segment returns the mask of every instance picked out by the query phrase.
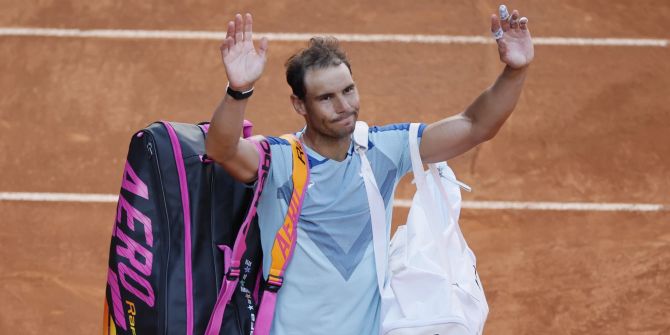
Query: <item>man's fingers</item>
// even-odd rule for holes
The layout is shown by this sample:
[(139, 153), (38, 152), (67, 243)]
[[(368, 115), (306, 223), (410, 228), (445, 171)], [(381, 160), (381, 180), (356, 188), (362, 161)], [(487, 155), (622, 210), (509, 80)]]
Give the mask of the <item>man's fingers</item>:
[(495, 33), (494, 32), (501, 28), (500, 21), (496, 15), (492, 13), (491, 18), (491, 32)]
[(234, 47), (236, 42), (235, 41), (233, 37), (231, 37), (227, 39), (228, 49), (230, 50)]
[(235, 42), (234, 43), (233, 37), (229, 36), (223, 41), (220, 47), (222, 54), (223, 58), (227, 57), (230, 52), (230, 50), (233, 46)]
[(268, 47), (268, 40), (266, 37), (262, 37), (259, 44), (259, 49), (258, 53), (261, 57), (265, 58)]
[(244, 41), (252, 41), (252, 16), (249, 12), (245, 14), (244, 27)]
[(220, 50), (223, 57), (224, 57), (228, 54), (227, 43), (225, 40), (221, 43), (220, 48)]
[(230, 48), (234, 45), (235, 25), (235, 21), (229, 21), (227, 24), (226, 36), (224, 40), (222, 42), (220, 46), (221, 53), (223, 58), (226, 58), (230, 52)]
[(492, 13), (491, 18), (491, 31), (494, 38), (494, 39), (498, 40), (498, 39), (502, 38), (503, 34), (503, 30), (502, 30), (500, 21), (496, 15)]
[(227, 25), (227, 29), (226, 38), (230, 37), (234, 37), (234, 33), (235, 25), (233, 21), (229, 21)]
[(506, 6), (504, 5), (500, 5), (499, 8), (499, 13), (500, 21), (502, 29), (506, 32), (510, 29), (508, 19), (509, 21), (510, 15)]
[(519, 27), (519, 23), (518, 21), (520, 16), (518, 11), (517, 10), (513, 10), (509, 23), (510, 27), (510, 29), (514, 29), (514, 30), (518, 31)]
[(519, 19), (519, 25), (521, 30), (528, 30), (527, 23), (528, 23), (528, 19), (525, 17), (521, 17), (523, 18)]
[(244, 33), (243, 19), (241, 14), (236, 14), (235, 17), (235, 32), (234, 36), (235, 40), (236, 43), (240, 43), (243, 41), (244, 37)]

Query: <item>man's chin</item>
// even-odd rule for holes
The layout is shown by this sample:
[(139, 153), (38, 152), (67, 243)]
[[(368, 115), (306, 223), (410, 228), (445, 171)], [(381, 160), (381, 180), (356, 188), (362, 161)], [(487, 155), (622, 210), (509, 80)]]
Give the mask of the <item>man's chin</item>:
[(355, 126), (357, 120), (357, 116), (356, 115), (352, 115), (348, 117), (347, 117), (342, 120), (336, 122), (340, 125), (348, 129), (351, 128), (352, 130), (350, 131), (353, 131), (353, 129)]
[(355, 122), (350, 125), (349, 124), (345, 125), (340, 125), (339, 127), (335, 128), (331, 128), (331, 134), (336, 138), (345, 138), (350, 137), (353, 132), (354, 132), (355, 126)]
[(344, 129), (343, 132), (345, 136), (351, 135), (354, 131), (355, 129), (356, 119), (352, 119), (352, 121), (350, 122), (345, 123), (343, 126)]
[(349, 137), (354, 131), (357, 119), (357, 115), (352, 115), (343, 119), (332, 122), (329, 127), (330, 133), (335, 137), (340, 138)]

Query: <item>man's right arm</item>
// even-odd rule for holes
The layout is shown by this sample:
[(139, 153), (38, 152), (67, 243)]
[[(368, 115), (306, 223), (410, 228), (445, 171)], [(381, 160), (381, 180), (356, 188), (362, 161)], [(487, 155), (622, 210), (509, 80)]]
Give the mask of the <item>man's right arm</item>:
[(247, 183), (256, 179), (258, 167), (259, 157), (255, 145), (248, 140), (241, 138), (242, 128), (245, 108), (248, 100), (236, 100), (226, 94), (215, 111), (211, 121), (206, 142), (206, 148), (207, 156), (219, 164), (235, 179), (241, 182)]
[[(242, 182), (251, 182), (256, 178), (258, 169), (259, 157), (254, 144), (247, 140), (239, 138), (242, 131), (244, 115), (248, 99), (238, 100), (226, 94), (216, 109), (212, 118), (206, 142), (206, 148), (207, 156), (221, 165), (235, 179)], [(252, 37), (252, 15), (246, 14), (244, 18), (238, 13), (233, 21), (228, 22), (226, 38), (220, 48), (230, 88), (234, 90), (243, 92), (253, 88), (254, 84), (262, 73), (266, 61), (267, 39), (261, 39), (258, 51), (254, 47)]]

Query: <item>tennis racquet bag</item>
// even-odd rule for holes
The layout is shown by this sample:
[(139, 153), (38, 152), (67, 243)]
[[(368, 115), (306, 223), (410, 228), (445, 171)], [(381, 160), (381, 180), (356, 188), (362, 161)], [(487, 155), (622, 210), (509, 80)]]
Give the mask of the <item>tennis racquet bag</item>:
[[(254, 215), (257, 196), (260, 192), (235, 181), (222, 168), (205, 157), (205, 139), (209, 124), (198, 125), (162, 122), (156, 122), (132, 136), (122, 180), (110, 248), (103, 328), (103, 334), (205, 334), (221, 287), (232, 282), (231, 296), (220, 321), (220, 330), (215, 334), (252, 334), (257, 306), (256, 302), (261, 279), (262, 256), (258, 226)], [(234, 245), (244, 221), (248, 223), (243, 230), (239, 263), (231, 269)]]

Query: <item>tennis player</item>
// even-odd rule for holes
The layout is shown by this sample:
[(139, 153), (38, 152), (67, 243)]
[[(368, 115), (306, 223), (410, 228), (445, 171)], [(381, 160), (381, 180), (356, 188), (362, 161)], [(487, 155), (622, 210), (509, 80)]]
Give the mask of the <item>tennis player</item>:
[[(360, 157), (354, 153), (351, 135), (360, 112), (359, 94), (349, 60), (336, 39), (329, 37), (313, 37), (304, 49), (291, 56), (286, 63), (286, 79), (292, 90), (290, 105), (305, 121), (304, 129), (296, 133), (305, 147), (310, 165), (310, 183), (299, 220), (296, 247), (279, 293), (271, 329), (273, 334), (377, 334), (379, 327), (380, 297), (377, 287), (372, 241), (371, 222), (364, 184), (360, 174)], [(505, 6), (500, 6), (498, 15), (491, 15), (491, 28), (504, 68), (493, 84), (482, 92), (465, 110), (420, 128), (420, 150), (422, 160), (427, 163), (449, 160), (494, 137), (514, 109), (522, 90), (534, 52), (527, 20), (514, 9), (510, 14)], [(259, 155), (254, 144), (240, 137), (247, 103), (252, 97), (254, 85), (263, 74), (269, 42), (263, 37), (255, 48), (252, 38), (252, 15), (237, 15), (227, 25), (227, 35), (220, 48), (228, 82), (227, 93), (214, 112), (206, 144), (207, 155), (221, 165), (238, 181), (253, 183), (257, 174)], [(408, 144), (408, 123), (370, 127), (368, 156), (387, 209), (387, 224), (390, 228), (393, 194), (398, 182), (411, 168)], [(292, 189), (291, 176), (291, 147), (285, 139), (268, 136), (273, 158), (268, 178), (258, 208), (262, 247), (265, 255), (269, 255), (276, 232), (283, 223)], [(412, 109), (412, 102), (423, 98), (419, 96), (406, 96), (404, 110)], [(269, 268), (269, 257), (265, 257), (263, 272), (267, 279)], [(266, 113), (283, 113), (280, 109)]]

